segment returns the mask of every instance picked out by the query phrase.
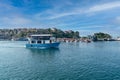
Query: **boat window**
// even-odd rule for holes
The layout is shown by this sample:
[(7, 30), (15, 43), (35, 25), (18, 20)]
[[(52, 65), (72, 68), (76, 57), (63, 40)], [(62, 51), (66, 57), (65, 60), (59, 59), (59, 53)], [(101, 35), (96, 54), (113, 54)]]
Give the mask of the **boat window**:
[(41, 43), (41, 41), (37, 41), (37, 43)]
[(45, 44), (45, 40), (44, 39), (43, 44)]
[(35, 41), (31, 41), (31, 43), (37, 43)]
[(52, 40), (50, 40), (50, 43), (52, 43)]

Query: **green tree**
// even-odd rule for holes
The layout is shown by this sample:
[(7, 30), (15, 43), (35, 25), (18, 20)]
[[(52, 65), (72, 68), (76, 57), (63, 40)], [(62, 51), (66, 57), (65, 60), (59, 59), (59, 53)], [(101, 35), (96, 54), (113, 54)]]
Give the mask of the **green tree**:
[(112, 36), (106, 33), (98, 32), (100, 33), (94, 33), (94, 37), (96, 37), (98, 39), (105, 39), (112, 38)]

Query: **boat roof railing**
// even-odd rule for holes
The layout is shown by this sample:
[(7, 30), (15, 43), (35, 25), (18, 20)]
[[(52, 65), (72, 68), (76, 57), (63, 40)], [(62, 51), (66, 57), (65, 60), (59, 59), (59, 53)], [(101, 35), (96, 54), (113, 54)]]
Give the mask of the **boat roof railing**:
[(48, 35), (48, 37), (53, 35), (51, 34), (35, 34), (33, 35), (29, 35), (32, 37), (47, 37)]

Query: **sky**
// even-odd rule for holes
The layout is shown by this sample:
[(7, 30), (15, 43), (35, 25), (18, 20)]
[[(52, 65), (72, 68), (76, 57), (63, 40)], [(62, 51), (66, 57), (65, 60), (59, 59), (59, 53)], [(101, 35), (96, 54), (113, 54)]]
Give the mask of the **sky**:
[(103, 32), (111, 34), (113, 36), (120, 36), (120, 0), (0, 0), (0, 28), (42, 28), (56, 28), (64, 30), (70, 30), (79, 31), (80, 33), (80, 35), (90, 35), (97, 32)]

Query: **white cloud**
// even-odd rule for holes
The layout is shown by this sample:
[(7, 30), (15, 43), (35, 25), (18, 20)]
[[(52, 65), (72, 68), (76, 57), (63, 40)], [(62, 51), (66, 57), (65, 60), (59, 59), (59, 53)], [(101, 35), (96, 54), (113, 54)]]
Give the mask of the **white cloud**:
[[(67, 16), (75, 15), (88, 14), (88, 15), (94, 13), (94, 12), (98, 12), (112, 9), (120, 7), (120, 1), (116, 2), (111, 2), (102, 4), (98, 4), (93, 6), (91, 6), (87, 8), (82, 9), (84, 8), (78, 8), (78, 7), (70, 9), (70, 10), (62, 11), (61, 10), (62, 9), (57, 9), (56, 8), (54, 9), (50, 9), (52, 10), (45, 11), (39, 14), (38, 12), (39, 15), (35, 16), (38, 18), (40, 17), (41, 19), (41, 17), (45, 19), (55, 19)], [(47, 16), (42, 16), (45, 15)], [(61, 11), (59, 11), (57, 10), (59, 10)]]
[[(111, 23), (114, 25), (120, 26), (120, 16), (119, 16), (115, 17), (115, 18), (111, 20)], [(120, 28), (119, 27), (119, 29), (120, 29)]]
[(13, 8), (14, 8), (14, 7), (8, 4), (2, 3), (0, 3), (0, 9), (5, 10), (5, 9), (10, 10)]
[(120, 23), (120, 16), (116, 17), (116, 22), (119, 23)]
[(107, 10), (114, 8), (120, 7), (120, 1), (116, 2), (114, 2), (106, 3), (98, 5), (97, 5), (90, 7), (88, 11), (86, 12), (96, 12), (100, 11)]
[[(50, 10), (40, 13), (36, 14), (35, 17), (35, 18), (40, 19), (55, 19), (67, 16), (76, 15), (83, 13), (82, 12), (82, 10), (78, 10), (77, 9), (68, 11), (64, 11), (60, 12), (62, 11), (58, 12), (60, 11)], [(44, 15), (45, 15), (45, 16), (44, 17)]]
[(81, 13), (75, 11), (71, 11), (71, 12), (60, 13), (59, 15), (59, 13), (49, 17), (47, 18), (51, 19), (55, 19), (67, 16), (76, 15)]
[(31, 22), (30, 20), (22, 17), (4, 17), (0, 19), (1, 22), (5, 24), (16, 25), (20, 25), (27, 24)]

